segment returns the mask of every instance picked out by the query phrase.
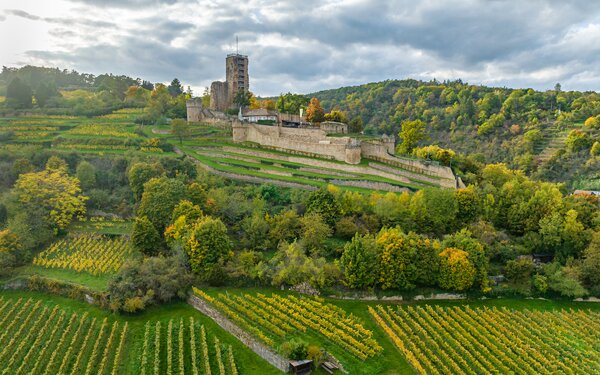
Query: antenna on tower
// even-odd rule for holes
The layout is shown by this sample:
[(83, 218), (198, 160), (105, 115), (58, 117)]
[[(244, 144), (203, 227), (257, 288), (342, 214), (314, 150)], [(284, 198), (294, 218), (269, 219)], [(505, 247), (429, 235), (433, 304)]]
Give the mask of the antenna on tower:
[(236, 54), (239, 54), (239, 46), (238, 37), (236, 34)]

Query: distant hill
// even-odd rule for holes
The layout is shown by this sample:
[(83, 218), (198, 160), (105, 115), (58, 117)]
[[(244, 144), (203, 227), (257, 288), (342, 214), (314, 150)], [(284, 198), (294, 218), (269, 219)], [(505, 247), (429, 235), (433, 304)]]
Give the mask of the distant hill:
[(421, 144), (435, 144), (469, 156), (468, 160), (458, 158), (462, 168), (468, 173), (469, 164), (480, 162), (505, 162), (513, 168), (519, 168), (536, 177), (549, 180), (566, 182), (578, 187), (600, 187), (600, 161), (590, 156), (590, 150), (594, 142), (600, 140), (600, 126), (584, 126), (585, 121), (600, 114), (600, 93), (593, 92), (562, 91), (559, 84), (554, 89), (543, 92), (527, 89), (515, 89), (469, 85), (459, 80), (443, 82), (431, 81), (427, 82), (409, 79), (405, 80), (391, 80), (316, 92), (306, 96), (318, 98), (326, 111), (338, 109), (347, 113), (349, 119), (360, 117), (365, 125), (364, 132), (370, 134), (398, 134), (405, 120), (421, 120), (426, 123), (430, 139)]

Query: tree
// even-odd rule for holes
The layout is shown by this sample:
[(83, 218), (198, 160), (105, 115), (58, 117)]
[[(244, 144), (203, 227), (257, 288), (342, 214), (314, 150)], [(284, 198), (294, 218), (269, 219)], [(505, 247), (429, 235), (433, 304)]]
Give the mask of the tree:
[(85, 213), (85, 202), (88, 198), (81, 194), (81, 190), (79, 180), (75, 177), (71, 177), (62, 169), (45, 169), (44, 171), (21, 174), (15, 183), (14, 192), (21, 207), (23, 212), (33, 213), (40, 209), (43, 214), (43, 219), (56, 231), (66, 228), (70, 224), (74, 217), (82, 217)]
[(143, 80), (140, 86), (142, 88), (146, 90), (152, 91), (154, 88), (154, 84), (148, 81), (144, 80)]
[(227, 233), (227, 229), (221, 220), (206, 216), (194, 224), (185, 247), (190, 263), (193, 272), (200, 275), (203, 280), (212, 281), (216, 281), (223, 276), (222, 271), (225, 262), (233, 256), (231, 243)]
[(344, 247), (344, 251), (340, 260), (346, 283), (351, 288), (366, 288), (373, 287), (377, 280), (377, 245), (374, 237), (370, 235), (361, 236), (357, 234), (353, 237), (351, 242), (347, 242)]
[(36, 102), (39, 107), (44, 107), (50, 98), (55, 97), (60, 97), (61, 95), (53, 83), (47, 84), (42, 82), (38, 86), (35, 91), (34, 97), (35, 95)]
[(598, 294), (600, 290), (600, 230), (594, 233), (592, 241), (588, 247), (583, 253), (581, 267), (581, 279), (584, 284), (585, 285), (593, 290)]
[(324, 119), (327, 121), (333, 121), (343, 123), (348, 123), (347, 115), (343, 112), (338, 110), (332, 110), (332, 111), (324, 115)]
[(349, 133), (360, 133), (363, 129), (364, 124), (362, 119), (360, 116), (356, 116), (349, 122), (349, 126), (348, 127)]
[(318, 213), (329, 226), (333, 227), (341, 213), (339, 205), (334, 195), (326, 189), (321, 188), (321, 189), (314, 191), (309, 194), (306, 206), (306, 213)]
[(596, 141), (595, 141), (590, 150), (590, 154), (592, 157), (596, 156), (600, 156), (600, 142)]
[(592, 146), (592, 141), (587, 133), (577, 129), (575, 129), (570, 131), (566, 139), (565, 140), (565, 144), (569, 150), (573, 152), (577, 152), (585, 149)]
[(405, 121), (401, 124), (402, 129), (399, 133), (399, 137), (402, 139), (402, 143), (398, 147), (398, 152), (401, 154), (410, 154), (415, 146), (420, 142), (420, 141), (430, 139), (426, 132), (426, 126), (424, 122), (420, 120), (415, 120), (411, 121)]
[(313, 97), (310, 101), (308, 107), (306, 111), (306, 120), (313, 123), (319, 123), (325, 120), (325, 113), (318, 99)]
[(308, 282), (314, 287), (322, 287), (331, 285), (339, 279), (339, 268), (334, 264), (327, 263), (324, 258), (320, 258), (308, 257), (300, 244), (294, 242), (290, 244), (281, 243), (279, 249), (269, 263), (272, 269), (272, 285), (276, 286), (285, 285), (296, 285), (304, 282)]
[(244, 218), (241, 224), (241, 227), (243, 231), (243, 235), (241, 241), (242, 246), (249, 249), (264, 251), (269, 247), (269, 225), (263, 213), (258, 211), (249, 216)]
[(96, 168), (90, 163), (84, 160), (79, 163), (76, 170), (76, 175), (80, 182), (83, 190), (87, 191), (93, 189), (96, 185)]
[(161, 176), (164, 172), (162, 166), (157, 163), (152, 164), (144, 162), (139, 162), (132, 165), (129, 170), (128, 176), (130, 187), (137, 201), (142, 197), (145, 182), (146, 183), (153, 178)]
[(153, 178), (144, 185), (144, 190), (138, 211), (138, 216), (146, 216), (159, 232), (163, 232), (165, 227), (169, 223), (174, 208), (182, 199), (186, 198), (186, 185), (178, 179), (172, 179), (163, 176), (159, 178)]
[(55, 156), (51, 156), (46, 163), (46, 169), (49, 170), (55, 170), (67, 173), (68, 169), (68, 166), (65, 160), (60, 158), (60, 157)]
[(18, 263), (24, 262), (24, 259), (20, 259), (23, 247), (17, 235), (9, 229), (0, 230), (0, 275), (5, 275)]
[(376, 243), (379, 249), (378, 256), (378, 281), (382, 289), (410, 289), (414, 288), (411, 275), (408, 274), (407, 269), (410, 263), (410, 250), (405, 240), (406, 237), (399, 227), (394, 228), (385, 228), (380, 231), (376, 238)]
[(190, 133), (189, 125), (188, 124), (186, 120), (182, 119), (175, 119), (171, 121), (171, 133), (179, 139), (180, 144), (182, 144), (183, 139), (188, 137)]
[(482, 203), (480, 198), (476, 190), (473, 185), (470, 185), (466, 188), (462, 188), (455, 190), (454, 195), (457, 205), (458, 209), (457, 218), (459, 218), (462, 223), (471, 223), (477, 219), (481, 213), (482, 207)]
[(469, 260), (475, 268), (476, 272), (474, 280), (474, 284), (480, 287), (483, 291), (487, 291), (488, 287), (488, 276), (489, 260), (486, 255), (484, 247), (477, 239), (473, 238), (472, 233), (463, 227), (460, 231), (446, 237), (442, 243), (443, 248), (457, 248), (467, 252)]
[(287, 94), (281, 94), (278, 99), (276, 105), (278, 111), (282, 113), (299, 114), (300, 108), (306, 108), (309, 102), (309, 100), (306, 96), (298, 94), (293, 94), (288, 92)]
[(332, 230), (323, 219), (320, 214), (312, 212), (305, 215), (300, 220), (302, 227), (302, 236), (301, 234), (302, 243), (311, 254), (317, 254), (322, 255), (322, 248), (326, 239), (331, 236)]
[(440, 267), (439, 286), (444, 289), (459, 291), (464, 291), (470, 288), (473, 284), (475, 280), (476, 270), (472, 263), (471, 263), (467, 252), (456, 248), (447, 248), (439, 254), (441, 260)]
[(8, 105), (16, 108), (32, 108), (32, 99), (33, 93), (31, 87), (23, 81), (17, 77), (15, 77), (8, 86), (6, 90), (6, 97)]
[(167, 88), (169, 94), (173, 97), (183, 94), (184, 90), (182, 85), (180, 81), (176, 78), (174, 78), (171, 82), (169, 86)]
[(174, 299), (184, 299), (191, 284), (192, 278), (181, 256), (173, 256), (171, 257), (153, 257), (142, 259), (135, 259), (127, 261), (111, 281), (108, 286), (108, 293), (110, 297), (110, 307), (115, 311), (119, 310), (130, 313), (137, 312), (150, 305), (168, 302)]
[(457, 221), (458, 205), (452, 190), (444, 189), (427, 189), (419, 190), (419, 191), (412, 195), (410, 202), (410, 214), (416, 231), (422, 233), (433, 233), (440, 235), (454, 230), (457, 225)]
[(251, 100), (253, 98), (253, 94), (249, 91), (248, 91), (241, 89), (234, 95), (233, 102), (237, 107), (246, 107), (250, 106)]
[(300, 219), (296, 211), (292, 209), (293, 210), (287, 210), (271, 217), (267, 215), (266, 220), (269, 225), (269, 237), (272, 243), (276, 246), (282, 241), (291, 242), (300, 237), (301, 229), (301, 224)]
[(455, 156), (455, 152), (450, 149), (444, 149), (436, 145), (431, 145), (413, 149), (412, 154), (417, 157), (422, 159), (439, 161), (444, 165), (449, 166), (452, 160)]
[(154, 226), (146, 216), (138, 216), (135, 221), (132, 232), (131, 241), (134, 248), (147, 256), (153, 256), (159, 254), (161, 247), (161, 239), (160, 235)]

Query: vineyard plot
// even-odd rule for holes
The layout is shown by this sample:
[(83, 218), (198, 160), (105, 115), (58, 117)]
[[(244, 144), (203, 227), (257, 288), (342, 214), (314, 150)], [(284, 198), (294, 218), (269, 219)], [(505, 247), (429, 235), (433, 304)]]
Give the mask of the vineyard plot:
[(128, 323), (110, 322), (107, 318), (101, 321), (88, 317), (87, 313), (81, 314), (70, 314), (56, 306), (52, 307), (44, 305), (39, 301), (6, 298), (0, 298), (0, 368), (2, 374), (118, 374), (120, 371), (124, 348), (128, 333)]
[(53, 244), (34, 258), (33, 263), (35, 265), (47, 268), (69, 269), (78, 272), (85, 272), (95, 275), (99, 275), (109, 273), (113, 273), (119, 270), (126, 259), (132, 255), (132, 250), (126, 238), (122, 236), (111, 238), (105, 236), (93, 234), (81, 234), (79, 235), (59, 240)]
[(176, 374), (237, 375), (238, 371), (233, 349), (230, 345), (223, 345), (217, 337), (208, 333), (204, 326), (200, 324), (191, 317), (187, 319), (182, 318), (178, 320), (172, 319), (167, 322), (155, 321), (157, 322), (148, 321), (145, 325), (145, 329), (141, 353), (139, 373), (143, 375)]
[(414, 368), (421, 374), (485, 374), (489, 373), (538, 374), (585, 374), (600, 373), (600, 314), (596, 312), (565, 310), (544, 312), (527, 310), (520, 311), (503, 308), (485, 308), (425, 306), (391, 307), (382, 305), (368, 308), (372, 316)]
[(283, 297), (276, 294), (269, 296), (261, 294), (225, 295), (220, 293), (216, 299), (194, 287), (194, 293), (199, 297), (211, 303), (228, 317), (266, 344), (273, 347), (276, 343), (293, 336), (300, 335), (309, 330), (323, 337), (355, 358), (365, 360), (374, 356), (381, 352), (382, 348), (373, 337), (373, 333), (365, 328), (359, 319), (334, 305), (326, 303), (320, 298), (297, 297), (290, 295)]

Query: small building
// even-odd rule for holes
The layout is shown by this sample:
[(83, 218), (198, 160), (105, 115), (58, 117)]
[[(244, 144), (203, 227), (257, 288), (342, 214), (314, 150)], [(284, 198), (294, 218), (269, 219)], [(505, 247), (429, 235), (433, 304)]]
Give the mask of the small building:
[(254, 123), (267, 122), (271, 122), (275, 123), (278, 122), (278, 112), (268, 110), (263, 108), (258, 109), (254, 109), (245, 111), (242, 115), (242, 120), (248, 122)]
[(320, 128), (328, 134), (347, 134), (348, 132), (348, 125), (344, 123), (332, 121), (324, 121), (326, 122), (321, 122), (320, 127)]

